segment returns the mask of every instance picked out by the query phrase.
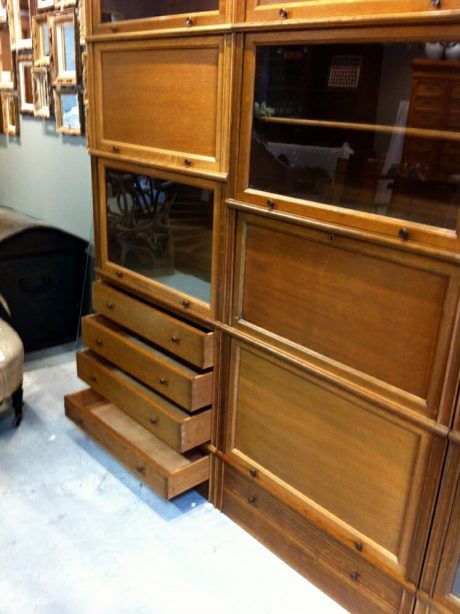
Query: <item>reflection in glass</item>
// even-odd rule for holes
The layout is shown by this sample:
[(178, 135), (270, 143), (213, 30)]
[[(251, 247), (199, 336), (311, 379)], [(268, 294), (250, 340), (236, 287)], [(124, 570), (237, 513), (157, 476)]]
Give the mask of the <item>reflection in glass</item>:
[[(257, 49), (250, 173), (250, 187), (289, 196), (451, 229), (456, 229), (460, 199), (460, 75), (459, 64), (448, 60), (426, 58), (431, 48), (423, 43), (403, 44), (345, 44), (262, 46)], [(447, 44), (440, 46), (442, 53)]]
[(210, 299), (213, 214), (213, 191), (143, 175), (108, 169), (106, 173), (108, 241), (109, 260), (139, 274), (158, 281), (167, 286), (209, 303)]
[(459, 598), (460, 598), (460, 561), (459, 559), (457, 566), (457, 568), (454, 582), (452, 590), (452, 594)]
[(104, 22), (139, 19), (162, 16), (176, 15), (208, 11), (216, 11), (219, 7), (219, 0), (138, 0), (134, 3), (133, 0), (101, 0), (101, 21)]
[(62, 122), (62, 127), (67, 129), (76, 130), (80, 130), (80, 121), (79, 102), (77, 94), (61, 94)]

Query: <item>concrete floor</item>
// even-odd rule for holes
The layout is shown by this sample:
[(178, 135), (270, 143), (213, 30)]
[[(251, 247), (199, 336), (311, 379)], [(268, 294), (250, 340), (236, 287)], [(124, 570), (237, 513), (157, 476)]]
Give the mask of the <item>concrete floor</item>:
[(26, 415), (18, 430), (12, 430), (7, 406), (0, 415), (0, 614), (7, 614), (207, 614), (338, 614), (346, 612), (193, 491), (167, 503), (144, 486), (64, 416), (63, 395), (85, 386), (76, 378), (74, 352), (28, 355), (25, 377)]

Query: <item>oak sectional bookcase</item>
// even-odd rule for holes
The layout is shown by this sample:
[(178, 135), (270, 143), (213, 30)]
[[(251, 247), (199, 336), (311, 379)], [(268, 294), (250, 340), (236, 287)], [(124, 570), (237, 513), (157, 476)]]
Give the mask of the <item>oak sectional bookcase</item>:
[[(100, 0), (87, 3), (89, 146), (92, 159), (98, 278), (92, 290), (96, 314), (83, 320), (84, 351), (77, 356), (78, 374), (91, 388), (66, 398), (66, 414), (161, 494), (169, 499), (197, 485), (206, 485), (210, 501), (354, 613), (460, 612), (460, 433), (459, 377), (460, 367), (460, 88), (460, 60), (441, 57), (459, 38), (460, 6), (458, 0), (425, 1), (301, 2), (199, 0), (164, 2)], [(439, 57), (433, 58), (433, 41), (441, 41)]]

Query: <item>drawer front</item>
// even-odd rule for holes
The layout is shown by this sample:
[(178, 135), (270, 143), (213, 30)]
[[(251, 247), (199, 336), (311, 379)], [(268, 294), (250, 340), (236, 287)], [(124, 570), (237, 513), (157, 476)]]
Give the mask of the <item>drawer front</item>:
[(415, 83), (414, 91), (416, 99), (425, 97), (437, 99), (442, 105), (442, 100), (444, 96), (444, 92), (445, 88), (444, 84), (439, 80), (421, 80)]
[(98, 358), (88, 350), (77, 354), (77, 370), (79, 377), (105, 398), (114, 403), (131, 417), (161, 440), (178, 452), (182, 453), (208, 441), (211, 433), (211, 410), (206, 410), (193, 416), (187, 414), (174, 405), (108, 363)]
[(254, 535), (291, 565), (351, 611), (365, 614), (387, 612), (410, 612), (409, 606), (414, 598), (397, 581), (381, 572), (369, 563), (356, 551), (344, 547), (320, 529), (307, 521), (301, 512), (292, 508), (260, 485), (257, 480), (244, 475), (237, 470), (227, 465), (224, 470), (223, 501), (222, 511)]
[(413, 111), (411, 118), (411, 127), (430, 128), (439, 128), (442, 121), (443, 112), (440, 109), (431, 111), (421, 109)]
[(128, 323), (131, 330), (173, 354), (202, 369), (210, 368), (213, 364), (213, 357), (214, 335), (187, 324), (148, 305), (130, 297), (105, 284), (97, 282), (93, 284), (93, 302), (95, 310), (118, 324), (124, 325)]
[(445, 441), (407, 421), (392, 415), (320, 379), (254, 348), (234, 341), (232, 347), (230, 362), (232, 366), (229, 384), (226, 453), (238, 462), (256, 470), (269, 482), (275, 484), (328, 522), (333, 531), (342, 530), (346, 537), (360, 535), (363, 542), (386, 565), (392, 567), (403, 578), (413, 564), (420, 564), (411, 557), (412, 548), (427, 538), (428, 522), (420, 520), (425, 510), (430, 508), (435, 493), (427, 476), (439, 476)]
[[(458, 306), (459, 267), (350, 239), (244, 213), (238, 214), (237, 261), (234, 289), (235, 294), (234, 317), (237, 326), (259, 337), (269, 337), (272, 343), (290, 342), (291, 351), (304, 355), (314, 364), (331, 372), (334, 378), (340, 373), (347, 380), (416, 411), (435, 420), (440, 416), (441, 374), (446, 369), (452, 338), (455, 313)], [(451, 412), (455, 391), (451, 388), (442, 411)]]
[(197, 452), (181, 455), (176, 453), (137, 423), (121, 412), (118, 408), (101, 397), (90, 389), (65, 397), (66, 415), (88, 434), (144, 481), (161, 496), (170, 499), (209, 479), (209, 456)]
[[(213, 37), (191, 38), (144, 42), (105, 43), (95, 47), (95, 98), (93, 108), (101, 121), (96, 122), (95, 147), (99, 153), (108, 153), (182, 171), (199, 171), (225, 175), (227, 171), (228, 128), (229, 121), (228, 96), (224, 96), (224, 74), (227, 70), (224, 37)], [(170, 88), (172, 79), (176, 87)]]
[(145, 384), (189, 411), (195, 411), (211, 404), (212, 400), (212, 373), (201, 373), (186, 366), (153, 348), (127, 330), (114, 324), (100, 316), (89, 316), (82, 319), (82, 342), (97, 353)]

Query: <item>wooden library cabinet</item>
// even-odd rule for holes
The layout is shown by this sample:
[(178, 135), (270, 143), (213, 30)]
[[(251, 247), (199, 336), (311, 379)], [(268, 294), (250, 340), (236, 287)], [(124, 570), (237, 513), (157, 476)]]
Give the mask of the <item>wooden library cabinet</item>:
[(209, 500), (354, 614), (441, 614), (458, 611), (458, 485), (460, 449), (460, 127), (457, 104), (460, 61), (451, 58), (460, 25), (458, 0), (390, 2), (276, 2), (269, 0), (202, 0), (149, 3), (118, 0), (88, 1), (88, 76), (97, 273), (93, 291), (94, 314), (83, 320), (82, 336), (86, 349), (77, 356), (78, 374), (91, 387), (65, 399), (68, 416), (167, 499), (207, 481)]

